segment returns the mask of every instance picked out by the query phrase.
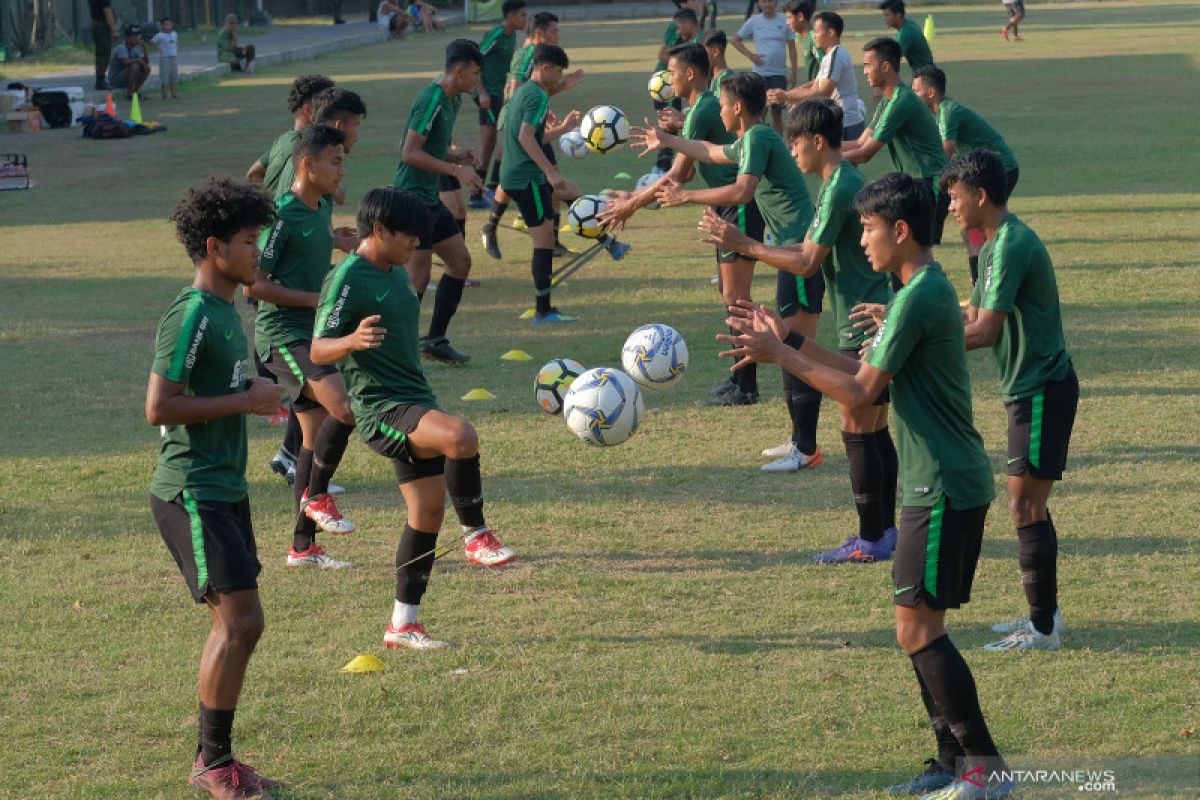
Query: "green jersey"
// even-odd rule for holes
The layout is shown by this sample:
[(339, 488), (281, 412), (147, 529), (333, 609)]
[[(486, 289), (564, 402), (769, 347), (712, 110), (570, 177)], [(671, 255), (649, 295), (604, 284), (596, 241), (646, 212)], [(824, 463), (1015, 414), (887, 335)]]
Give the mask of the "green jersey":
[[(462, 100), (461, 94), (450, 99), (438, 83), (434, 82), (423, 89), (414, 100), (405, 131), (411, 131), (425, 137), (423, 150), (436, 159), (445, 160), (450, 147), (453, 128)], [(413, 192), (428, 206), (435, 206), (438, 202), (438, 174), (416, 168), (402, 161), (399, 165), (393, 179), (393, 186)]]
[(295, 172), (292, 155), (298, 132), (294, 129), (281, 134), (272, 144), (267, 152), (260, 156), (258, 163), (265, 168), (264, 187), (276, 200), (290, 189), (295, 177)]
[(898, 31), (896, 37), (901, 49), (902, 54), (907, 60), (913, 71), (925, 66), (935, 65), (931, 50), (922, 30), (913, 20), (905, 19)]
[[(704, 91), (688, 111), (685, 117), (682, 133), (684, 138), (722, 145), (733, 144), (736, 140), (736, 135), (726, 129), (721, 119), (719, 103), (710, 91)], [(696, 164), (698, 173), (709, 187), (725, 186), (734, 183), (737, 177), (737, 166), (732, 164), (711, 164), (701, 161)]]
[[(259, 269), (275, 283), (290, 289), (314, 293), (319, 292), (323, 279), (329, 270), (334, 241), (332, 229), (332, 202), (326, 197), (321, 197), (316, 208), (309, 207), (289, 191), (277, 201), (277, 221), (262, 233), (259, 243), (262, 252)], [(281, 345), (311, 339), (314, 312), (311, 307), (279, 306), (260, 299), (255, 320), (256, 348), (261, 359), (266, 362), (272, 344)]]
[(739, 140), (725, 147), (725, 153), (738, 167), (737, 175), (750, 174), (759, 179), (754, 196), (760, 212), (777, 245), (782, 247), (802, 242), (813, 215), (813, 205), (804, 179), (782, 137), (766, 124), (760, 123), (750, 128)]
[(373, 314), (381, 317), (376, 326), (385, 328), (387, 333), (379, 347), (353, 352), (338, 364), (350, 397), (359, 432), (365, 442), (382, 432), (388, 430), (381, 417), (397, 405), (416, 405), (437, 409), (435, 397), (424, 375), (420, 354), (419, 333), (420, 299), (415, 295), (404, 266), (395, 266), (383, 271), (358, 254), (351, 254), (326, 276), (318, 303), (312, 338), (339, 338), (353, 333), (364, 318)]
[(499, 128), (502, 139), (504, 156), (500, 165), (500, 184), (505, 190), (522, 189), (534, 184), (539, 185), (546, 183), (546, 175), (527, 153), (518, 137), (523, 123), (527, 123), (533, 128), (538, 145), (542, 144), (548, 111), (549, 95), (536, 81), (528, 81), (517, 90), (503, 109)]
[(867, 183), (865, 177), (848, 161), (842, 160), (819, 190), (814, 217), (806, 238), (830, 249), (831, 253), (822, 266), (826, 285), (837, 326), (838, 348), (858, 351), (865, 337), (861, 329), (855, 329), (849, 318), (850, 311), (854, 306), (865, 302), (886, 304), (892, 296), (889, 276), (873, 270), (861, 246), (862, 228), (859, 215), (853, 204), (858, 191)]
[(937, 123), (930, 111), (906, 84), (900, 83), (896, 87), (891, 98), (884, 97), (877, 107), (870, 125), (871, 138), (887, 145), (893, 164), (897, 170), (918, 178), (937, 176), (946, 163), (945, 154)]
[(508, 78), (515, 81), (519, 86), (528, 81), (532, 73), (533, 65), (533, 57), (535, 45), (527, 42), (520, 48), (516, 49), (512, 57), (509, 68)]
[(1057, 283), (1051, 260), (1040, 238), (1011, 212), (1001, 222), (994, 237), (985, 243), (980, 253), (980, 278), (973, 291), (970, 306), (1005, 313), (1007, 317), (992, 349), (1001, 377), (1001, 390), (1004, 401), (1028, 398), (1039, 393), (1046, 383), (1063, 379), (1070, 367), (1070, 356), (1065, 347)]
[[(233, 304), (206, 291), (190, 287), (181, 291), (162, 317), (157, 330), (152, 372), (174, 383), (184, 384), (187, 396), (212, 397), (241, 393), (246, 389), (251, 367), (242, 321)], [(203, 501), (236, 502), (246, 498), (247, 431), (245, 415), (235, 414), (199, 423), (163, 426), (159, 457), (151, 484), (151, 494), (168, 503), (186, 489), (195, 499)]]
[(734, 74), (736, 72), (731, 68), (727, 67), (723, 70), (714, 76), (710, 85), (710, 90), (714, 96), (719, 100), (721, 93), (721, 89), (720, 85), (722, 80), (727, 76)]
[[(678, 31), (676, 23), (672, 20), (667, 26), (662, 37), (662, 42), (669, 50), (677, 45), (688, 43), (698, 43), (700, 36), (699, 31), (690, 39), (684, 40)], [(667, 69), (668, 65), (662, 61), (658, 61), (654, 69), (658, 71)]]
[(824, 54), (822, 50), (816, 46), (813, 32), (811, 28), (804, 37), (795, 39), (797, 46), (801, 53), (803, 66), (809, 82), (815, 80), (819, 72)]
[(502, 98), (508, 69), (515, 50), (516, 34), (506, 32), (503, 24), (496, 26), (486, 34), (480, 43), (480, 50), (484, 57), (484, 62), (481, 72), (481, 84), (490, 96), (497, 99)]
[(975, 148), (987, 148), (998, 153), (1007, 171), (1018, 169), (1018, 164), (1014, 154), (1003, 138), (990, 124), (974, 111), (948, 97), (943, 99), (939, 107), (937, 121), (942, 140), (957, 142), (956, 152), (966, 152)]
[(891, 392), (904, 506), (934, 507), (944, 494), (958, 510), (988, 505), (994, 496), (993, 470), (973, 421), (970, 379), (966, 362), (962, 316), (954, 289), (939, 264), (932, 262), (913, 277), (887, 305), (883, 321), (866, 354), (867, 363), (892, 375)]

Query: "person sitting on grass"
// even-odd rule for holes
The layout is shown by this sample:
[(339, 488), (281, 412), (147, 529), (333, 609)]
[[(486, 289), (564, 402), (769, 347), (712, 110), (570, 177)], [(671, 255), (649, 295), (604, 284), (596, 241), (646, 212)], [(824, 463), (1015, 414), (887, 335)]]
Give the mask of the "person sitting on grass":
[(414, 0), (408, 7), (408, 11), (414, 23), (419, 25), (419, 29), (425, 32), (430, 32), (444, 29), (442, 25), (436, 18), (437, 10), (433, 5), (422, 0)]
[(151, 74), (151, 69), (145, 47), (142, 42), (142, 36), (140, 26), (130, 25), (124, 30), (124, 42), (113, 52), (108, 66), (107, 81), (111, 87), (125, 89), (127, 99), (132, 99), (134, 93), (139, 92), (142, 86)]
[(410, 24), (410, 20), (401, 7), (390, 0), (381, 0), (377, 9), (377, 22), (380, 28), (388, 32), (390, 39), (401, 38)]
[(254, 73), (255, 46), (251, 45), (238, 46), (238, 19), (235, 14), (226, 15), (224, 27), (218, 36), (217, 43), (217, 61), (230, 64), (231, 70), (237, 72), (243, 71), (249, 73)]

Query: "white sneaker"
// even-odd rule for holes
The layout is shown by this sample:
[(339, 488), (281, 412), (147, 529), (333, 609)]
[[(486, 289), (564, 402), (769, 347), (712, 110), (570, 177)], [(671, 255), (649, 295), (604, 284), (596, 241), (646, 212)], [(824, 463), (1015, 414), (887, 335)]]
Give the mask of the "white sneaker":
[(294, 547), (290, 547), (287, 559), (288, 568), (307, 567), (316, 567), (322, 569), (340, 569), (350, 567), (351, 563), (347, 561), (341, 561), (334, 559), (326, 554), (322, 547), (314, 543), (304, 552), (297, 552)]
[(788, 452), (776, 460), (762, 465), (761, 470), (765, 472), (793, 472), (818, 466), (823, 463), (823, 457), (819, 448), (811, 455), (803, 455), (793, 443), (789, 442)]
[(1016, 630), (1006, 636), (1000, 640), (984, 645), (983, 649), (995, 652), (1007, 652), (1031, 650), (1039, 649), (1053, 651), (1059, 650), (1061, 646), (1060, 629), (1057, 622), (1049, 634), (1043, 634), (1036, 630), (1031, 622), (1027, 622), (1024, 628)]
[(338, 495), (342, 494), (346, 491), (344, 486), (339, 485), (332, 482), (328, 484), (327, 493), (330, 495)]
[[(1030, 620), (1029, 614), (1026, 614), (1009, 621), (995, 624), (991, 628), (992, 632), (1002, 634), (1009, 634), (1022, 629), (1026, 627)], [(1061, 614), (1061, 610), (1056, 608), (1053, 618), (1055, 628), (1061, 632), (1067, 630)]]
[(766, 448), (760, 452), (763, 457), (776, 458), (787, 455), (794, 449), (794, 444), (790, 439), (781, 444), (773, 447)]
[(447, 647), (448, 643), (444, 641), (435, 640), (428, 636), (423, 625), (416, 623), (403, 625), (398, 628), (389, 623), (384, 636), (384, 646), (389, 649), (400, 649), (429, 650)]
[(477, 565), (492, 567), (501, 566), (516, 560), (515, 550), (502, 544), (492, 531), (486, 527), (475, 533), (473, 537), (464, 544), (465, 555), (470, 562)]

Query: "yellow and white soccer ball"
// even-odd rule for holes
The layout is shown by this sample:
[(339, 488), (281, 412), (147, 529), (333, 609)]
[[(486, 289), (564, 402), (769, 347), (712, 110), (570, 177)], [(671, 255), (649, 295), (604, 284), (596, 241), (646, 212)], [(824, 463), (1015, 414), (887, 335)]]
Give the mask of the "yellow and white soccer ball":
[(670, 73), (666, 70), (660, 70), (653, 73), (648, 82), (647, 89), (652, 99), (657, 102), (670, 103), (675, 97), (674, 89), (670, 81)]
[(561, 412), (564, 398), (575, 379), (585, 372), (585, 368), (580, 363), (568, 358), (556, 358), (545, 364), (538, 372), (535, 381), (535, 399), (540, 409), (548, 414), (557, 414)]
[(606, 231), (607, 225), (599, 219), (599, 215), (607, 206), (607, 202), (604, 197), (597, 195), (583, 195), (575, 200), (568, 209), (568, 223), (572, 231), (580, 236), (591, 239), (597, 239)]
[(605, 154), (627, 141), (629, 134), (629, 125), (628, 118), (619, 108), (609, 105), (601, 105), (591, 109), (583, 116), (579, 131), (589, 149), (596, 153)]

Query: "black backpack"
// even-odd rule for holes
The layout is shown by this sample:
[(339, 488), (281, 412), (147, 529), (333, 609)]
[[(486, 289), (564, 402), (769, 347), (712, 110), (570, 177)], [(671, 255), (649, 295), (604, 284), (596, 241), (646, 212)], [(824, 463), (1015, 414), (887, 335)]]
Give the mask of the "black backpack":
[(32, 97), (32, 102), (39, 110), (48, 128), (60, 128), (69, 127), (72, 123), (72, 111), (67, 93), (60, 91), (37, 91)]

